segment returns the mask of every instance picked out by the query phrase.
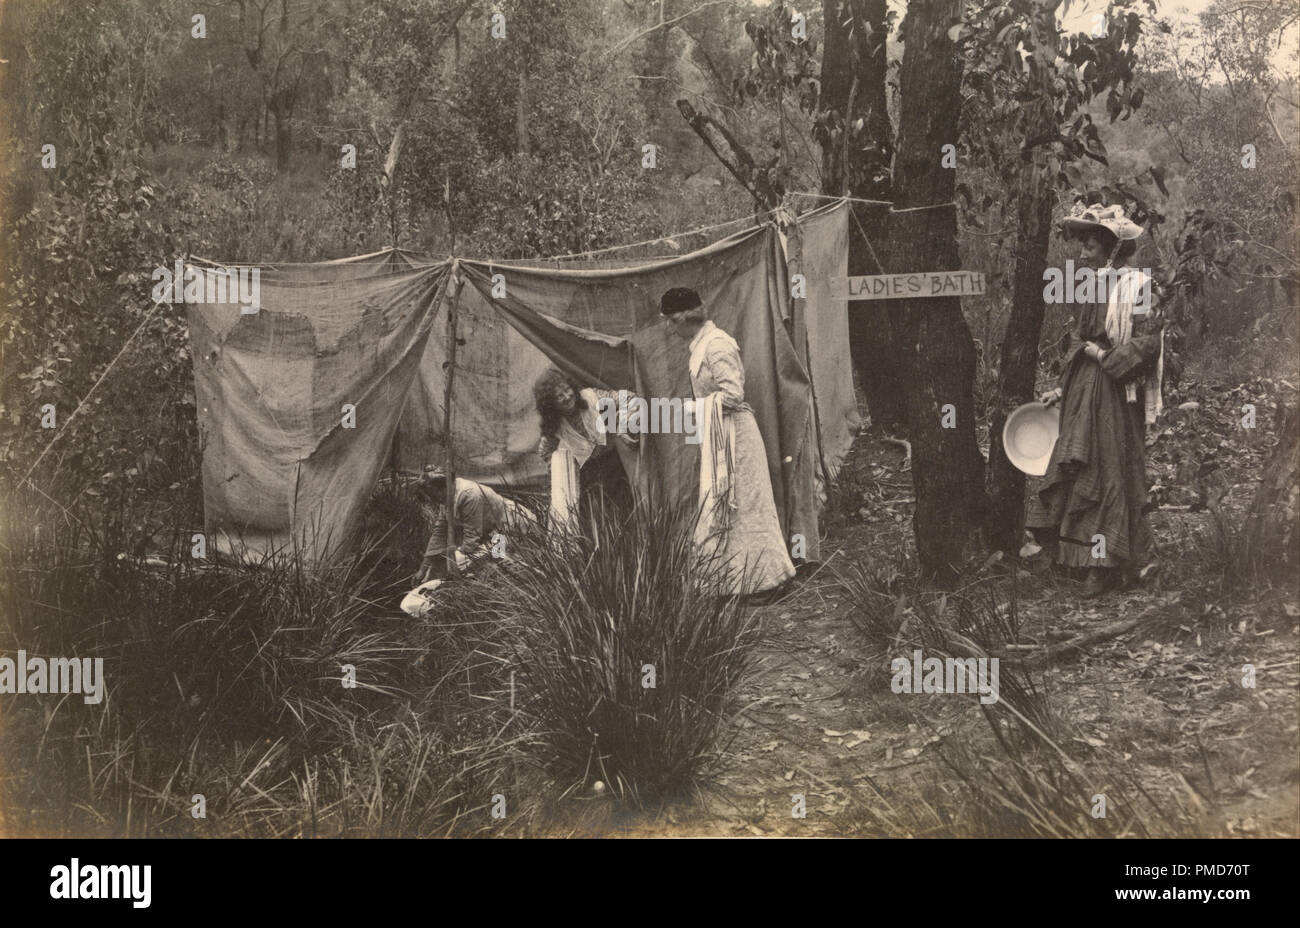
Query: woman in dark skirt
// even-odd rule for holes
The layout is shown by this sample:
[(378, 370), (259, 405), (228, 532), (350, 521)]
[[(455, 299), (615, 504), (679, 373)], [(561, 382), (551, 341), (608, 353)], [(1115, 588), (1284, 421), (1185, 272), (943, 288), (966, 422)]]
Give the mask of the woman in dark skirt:
[[(617, 394), (613, 391), (578, 387), (559, 369), (549, 368), (534, 383), (534, 398), (541, 423), (541, 437), (538, 448), (539, 457), (549, 464), (556, 451), (566, 451), (578, 469), (578, 515), (589, 522), (598, 510), (608, 506), (622, 517), (633, 508), (633, 491), (628, 475), (629, 469), (635, 470), (635, 437), (625, 434), (606, 435), (599, 406), (601, 401), (617, 403)], [(553, 512), (563, 521), (563, 513)], [(559, 504), (553, 499), (553, 509)]]
[(1163, 372), (1163, 332), (1150, 307), (1150, 280), (1145, 272), (1127, 267), (1143, 229), (1126, 218), (1121, 207), (1080, 206), (1060, 225), (1081, 246), (1079, 264), (1093, 274), (1095, 300), (1082, 304), (1064, 356), (1060, 388), (1044, 397), (1044, 402), (1060, 402), (1060, 433), (1038, 492), (1030, 497), (1026, 524), (1042, 541), (1056, 545), (1059, 565), (1088, 570), (1085, 595), (1097, 595), (1123, 582), (1148, 577), (1157, 565), (1154, 538), (1147, 521), (1148, 497), (1145, 464), (1145, 430), (1161, 409), (1160, 382)]

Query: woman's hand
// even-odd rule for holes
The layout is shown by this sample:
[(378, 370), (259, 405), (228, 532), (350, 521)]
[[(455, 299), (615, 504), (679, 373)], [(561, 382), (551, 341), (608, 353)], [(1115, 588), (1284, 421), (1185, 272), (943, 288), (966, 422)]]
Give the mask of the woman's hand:
[(1089, 357), (1100, 363), (1108, 351), (1093, 341), (1086, 342), (1084, 350)]
[(1050, 407), (1058, 403), (1062, 395), (1062, 391), (1059, 387), (1046, 392), (1040, 396), (1039, 401), (1045, 405)]

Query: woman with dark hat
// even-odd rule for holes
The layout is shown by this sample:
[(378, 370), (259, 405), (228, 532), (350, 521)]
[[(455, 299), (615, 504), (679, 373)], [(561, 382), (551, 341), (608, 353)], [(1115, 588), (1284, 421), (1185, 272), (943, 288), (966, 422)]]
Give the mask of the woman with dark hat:
[(1044, 403), (1060, 402), (1060, 431), (1039, 491), (1029, 499), (1027, 525), (1041, 540), (1056, 544), (1058, 564), (1089, 570), (1085, 595), (1099, 595), (1124, 580), (1146, 579), (1156, 568), (1154, 539), (1146, 517), (1148, 499), (1145, 466), (1145, 429), (1160, 411), (1163, 367), (1163, 330), (1149, 307), (1150, 279), (1146, 272), (1127, 266), (1143, 229), (1125, 216), (1122, 206), (1079, 205), (1060, 225), (1065, 234), (1079, 243), (1082, 271), (1095, 298), (1082, 304), (1063, 359), (1060, 389), (1043, 396)]
[(696, 529), (696, 542), (707, 556), (716, 556), (726, 564), (733, 593), (741, 596), (772, 590), (794, 576), (795, 569), (782, 536), (771, 485), (764, 442), (751, 408), (744, 402), (744, 370), (737, 342), (706, 317), (700, 297), (693, 289), (678, 287), (663, 293), (659, 309), (672, 333), (687, 342), (701, 461), (699, 494), (700, 516)]

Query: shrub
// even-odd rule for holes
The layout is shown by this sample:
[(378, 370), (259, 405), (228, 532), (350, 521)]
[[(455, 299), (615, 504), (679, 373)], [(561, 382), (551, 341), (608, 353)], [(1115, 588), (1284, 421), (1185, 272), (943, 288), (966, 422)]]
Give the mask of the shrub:
[[(1182, 834), (1188, 824), (1146, 789), (1126, 757), (1110, 746), (1079, 756), (1073, 746), (1076, 730), (1024, 667), (1005, 657), (1000, 659), (998, 702), (978, 707), (988, 727), (968, 726), (955, 736), (933, 738), (948, 782), (918, 782), (884, 807), (859, 810), (858, 816), (873, 831), (892, 836), (927, 834), (1010, 837), (1160, 836)], [(968, 658), (1000, 653), (1006, 643), (1017, 641), (1018, 606), (1013, 585), (1011, 599), (1003, 599), (1005, 587), (993, 581), (972, 581), (950, 595), (900, 589), (897, 576), (857, 562), (838, 574), (839, 585), (853, 607), (850, 619), (871, 646), (871, 660), (882, 665), (873, 676), (883, 681), (885, 660), (919, 647), (927, 656)], [(924, 702), (882, 694), (881, 707), (895, 705), (909, 723), (932, 731), (937, 727)], [(1106, 816), (1093, 817), (1097, 794), (1106, 796)]]
[[(493, 676), (504, 660), (481, 667), (495, 628), (452, 637), (396, 613), (401, 588), (375, 573), (382, 561), (364, 549), (338, 567), (312, 575), (282, 559), (233, 568), (178, 561), (165, 568), (149, 568), (133, 555), (97, 560), (90, 513), (81, 513), (84, 525), (32, 527), (9, 517), (0, 551), (0, 652), (104, 659), (104, 701), (87, 706), (79, 696), (28, 696), (0, 702), (5, 749), (0, 756), (7, 830), (16, 834), (153, 836), (414, 835), (459, 833), (504, 825), (484, 812), (495, 792), (513, 790), (510, 744), (496, 737), (498, 705), (477, 698), (485, 690), (502, 689)], [(190, 814), (195, 794), (205, 797), (206, 817)], [(356, 687), (343, 686), (344, 664), (354, 668)]]
[(526, 538), (514, 548), (512, 564), (490, 583), (481, 584), (480, 616), (517, 629), (513, 659), (521, 689), (521, 712), (530, 717), (535, 734), (524, 749), (569, 791), (601, 779), (615, 794), (641, 804), (681, 792), (702, 776), (715, 760), (730, 700), (752, 663), (760, 632), (754, 618), (733, 598), (722, 595), (725, 564), (700, 559), (692, 542), (692, 520), (688, 511), (639, 508), (625, 519), (598, 507), (585, 533)]

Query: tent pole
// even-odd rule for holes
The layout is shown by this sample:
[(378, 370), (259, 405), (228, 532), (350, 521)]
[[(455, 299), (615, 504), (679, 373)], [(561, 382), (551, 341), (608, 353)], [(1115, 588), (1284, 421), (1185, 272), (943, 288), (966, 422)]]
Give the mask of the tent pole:
[[(807, 317), (807, 297), (795, 298), (791, 290), (790, 300), (791, 336), (797, 353), (803, 360), (808, 372), (815, 435), (817, 444), (818, 458), (824, 484), (829, 493), (830, 475), (825, 464), (824, 446), (808, 332)], [(803, 227), (798, 217), (793, 217), (790, 222), (778, 224), (786, 231), (790, 258), (789, 263), (794, 265), (796, 273), (805, 274), (803, 255)]]
[(444, 416), (443, 429), (445, 457), (443, 470), (446, 479), (445, 498), (447, 526), (447, 539), (446, 560), (448, 577), (457, 576), (455, 538), (456, 531), (455, 514), (455, 478), (454, 447), (452, 435), (452, 408), (457, 342), (457, 325), (458, 307), (462, 283), (458, 259), (453, 259), (451, 270), (452, 293), (449, 301), (446, 322), (445, 341), (447, 362), (444, 386)]

